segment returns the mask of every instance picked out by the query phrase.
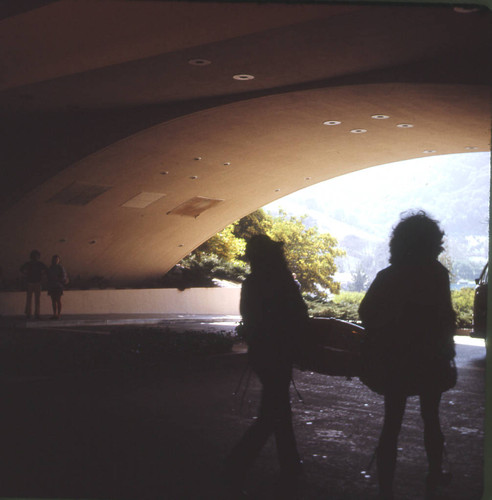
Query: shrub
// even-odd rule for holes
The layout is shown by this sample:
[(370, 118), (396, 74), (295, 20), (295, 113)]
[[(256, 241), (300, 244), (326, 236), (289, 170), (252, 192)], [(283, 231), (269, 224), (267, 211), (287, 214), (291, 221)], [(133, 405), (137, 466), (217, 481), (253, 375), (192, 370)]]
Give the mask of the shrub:
[(202, 254), (198, 256), (194, 254), (191, 254), (181, 261), (181, 265), (184, 271), (185, 277), (188, 282), (187, 287), (192, 286), (202, 286), (208, 279), (209, 285), (207, 286), (212, 286), (212, 278), (224, 279), (234, 282), (242, 282), (249, 271), (249, 266), (245, 263), (237, 260), (233, 261), (228, 261), (219, 256), (211, 254)]
[(466, 287), (458, 290), (453, 290), (451, 294), (453, 306), (457, 315), (457, 328), (472, 328), (473, 324), (473, 314), (474, 292), (473, 288)]
[(197, 330), (175, 331), (167, 327), (163, 328), (157, 327), (141, 327), (139, 328), (130, 328), (118, 331), (118, 337), (121, 348), (126, 351), (137, 352), (158, 357), (163, 354), (217, 354), (230, 352), (235, 341), (235, 335), (226, 331), (213, 332), (205, 330)]
[(324, 300), (320, 298), (305, 298), (310, 315), (316, 317), (332, 317), (352, 322), (359, 322), (358, 309), (361, 301), (364, 296), (364, 292), (342, 292), (339, 294), (334, 296), (329, 300)]

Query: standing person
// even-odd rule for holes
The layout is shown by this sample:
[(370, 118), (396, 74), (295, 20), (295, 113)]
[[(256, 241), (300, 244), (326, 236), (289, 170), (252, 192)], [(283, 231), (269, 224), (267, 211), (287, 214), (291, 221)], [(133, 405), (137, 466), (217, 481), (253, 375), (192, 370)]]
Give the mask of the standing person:
[(226, 463), (227, 482), (236, 493), (240, 492), (247, 472), (270, 436), (275, 434), (280, 470), (280, 493), (283, 498), (291, 498), (302, 470), (302, 465), (299, 455), (293, 430), (289, 390), (292, 377), (292, 369), (295, 355), (299, 348), (299, 342), (307, 317), (307, 309), (299, 290), (287, 266), (283, 251), (283, 243), (274, 241), (265, 235), (255, 235), (247, 243), (246, 256), (251, 265), (251, 272), (242, 285), (240, 304), (240, 308), (248, 345), (248, 362), (261, 381), (262, 391), (258, 418), (246, 432), (230, 454)]
[(34, 293), (35, 305), (35, 318), (40, 320), (40, 307), (41, 285), (42, 278), (48, 268), (40, 261), (41, 253), (37, 250), (32, 250), (30, 254), (30, 260), (25, 263), (21, 266), (20, 271), (26, 279), (26, 299), (25, 314), (29, 320), (31, 317), (31, 309), (32, 297)]
[(426, 481), (426, 498), (433, 498), (439, 485), (451, 479), (449, 474), (444, 474), (442, 468), (444, 437), (440, 427), (439, 406), (442, 392), (452, 387), (456, 381), (456, 371), (453, 360), (455, 353), (453, 336), (455, 327), (455, 313), (452, 306), (448, 271), (437, 259), (443, 248), (443, 232), (436, 221), (421, 211), (403, 217), (394, 229), (390, 242), (390, 266), (379, 272), (360, 305), (359, 313), (368, 335), (368, 349), (365, 354), (372, 352), (372, 368), (379, 376), (375, 391), (384, 394), (385, 413), (383, 426), (377, 450), (378, 477), (381, 499), (393, 499), (393, 484), (397, 454), (397, 443), (408, 395), (419, 395), (424, 428), (424, 442), (429, 466)]
[(60, 317), (62, 307), (61, 302), (61, 296), (63, 295), (64, 285), (66, 285), (68, 281), (65, 269), (62, 267), (59, 255), (53, 255), (51, 265), (47, 270), (48, 286), (48, 294), (51, 298), (53, 311), (53, 315), (50, 319), (58, 320)]

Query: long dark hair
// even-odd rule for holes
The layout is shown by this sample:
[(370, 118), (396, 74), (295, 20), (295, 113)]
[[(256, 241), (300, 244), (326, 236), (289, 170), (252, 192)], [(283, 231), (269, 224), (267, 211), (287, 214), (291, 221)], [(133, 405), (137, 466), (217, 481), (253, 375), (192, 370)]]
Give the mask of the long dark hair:
[(286, 261), (283, 248), (283, 242), (275, 241), (265, 234), (258, 234), (252, 236), (247, 243), (245, 255), (251, 265), (252, 273), (257, 274), (282, 274), (287, 273), (290, 275)]
[(401, 264), (407, 262), (423, 262), (435, 260), (443, 250), (443, 243), (444, 233), (439, 226), (439, 222), (431, 218), (423, 211), (405, 213), (401, 218), (401, 220), (393, 230), (389, 245), (390, 249), (390, 264)]

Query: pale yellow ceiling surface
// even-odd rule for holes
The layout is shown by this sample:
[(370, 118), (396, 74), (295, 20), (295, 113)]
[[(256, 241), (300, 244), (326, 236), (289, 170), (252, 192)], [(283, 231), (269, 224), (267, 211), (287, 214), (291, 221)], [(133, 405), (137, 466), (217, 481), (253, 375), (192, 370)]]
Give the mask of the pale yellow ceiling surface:
[[(130, 285), (161, 276), (191, 250), (232, 221), (284, 195), (338, 175), (379, 164), (430, 155), (490, 150), (490, 71), (482, 57), (490, 48), (490, 16), (486, 11), (461, 16), (450, 8), (232, 4), (168, 2), (82, 2), (62, 0), (0, 21), (0, 34), (6, 42), (0, 50), (4, 72), (0, 104), (10, 125), (4, 134), (5, 178), (0, 224), (0, 260), (6, 280), (13, 280), (31, 248), (38, 248), (46, 259), (59, 252), (71, 274), (87, 277), (102, 275), (116, 285)], [(207, 208), (197, 217), (171, 213), (184, 204)], [(211, 62), (197, 67), (188, 63), (195, 57)], [(233, 75), (247, 73), (255, 78), (243, 81), (233, 79)]]

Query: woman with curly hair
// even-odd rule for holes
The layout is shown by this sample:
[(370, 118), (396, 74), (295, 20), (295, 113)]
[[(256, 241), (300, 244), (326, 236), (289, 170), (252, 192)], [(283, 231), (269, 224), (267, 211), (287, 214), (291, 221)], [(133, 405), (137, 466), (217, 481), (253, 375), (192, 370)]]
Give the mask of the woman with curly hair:
[(439, 484), (450, 478), (442, 470), (444, 439), (440, 426), (439, 407), (442, 392), (453, 386), (456, 380), (453, 360), (455, 353), (453, 336), (455, 328), (455, 314), (451, 301), (449, 272), (437, 259), (442, 250), (444, 233), (436, 221), (420, 211), (403, 217), (393, 231), (390, 243), (390, 266), (379, 272), (360, 305), (359, 313), (367, 332), (368, 340), (368, 352), (372, 352), (372, 367), (377, 374), (376, 378), (367, 385), (384, 396), (385, 410), (384, 422), (377, 450), (378, 477), (381, 499), (392, 499), (397, 452), (397, 442), (408, 396), (419, 395), (424, 428), (424, 442), (429, 465), (426, 481), (426, 498), (433, 498)]

